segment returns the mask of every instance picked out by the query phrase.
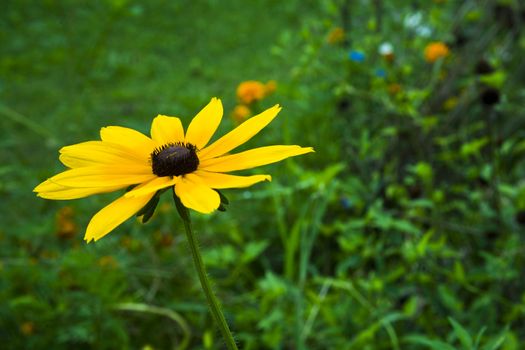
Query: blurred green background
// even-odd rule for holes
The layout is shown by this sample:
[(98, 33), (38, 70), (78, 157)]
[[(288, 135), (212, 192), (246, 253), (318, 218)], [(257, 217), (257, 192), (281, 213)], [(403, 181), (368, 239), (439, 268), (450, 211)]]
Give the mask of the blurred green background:
[[(206, 306), (185, 241), (182, 224), (169, 197), (164, 199), (152, 220), (144, 226), (131, 219), (101, 241), (88, 245), (81, 239), (90, 217), (119, 193), (71, 201), (45, 201), (31, 193), (36, 184), (63, 170), (56, 153), (62, 146), (98, 138), (100, 127), (119, 124), (148, 133), (152, 118), (159, 114), (180, 116), (185, 124), (214, 96), (221, 98), (226, 109), (219, 136), (245, 118), (277, 103), (284, 107), (277, 119), (247, 145), (294, 144), (314, 147), (317, 152), (254, 171), (273, 174), (273, 181), (245, 189), (224, 191), (231, 201), (228, 212), (192, 216), (209, 273), (241, 349), (525, 349), (525, 284), (524, 280), (525, 170), (525, 6), (518, 0), (351, 1), (345, 0), (305, 1), (138, 1), (6, 0), (0, 11), (0, 124), (2, 129), (0, 164), (0, 342), (3, 349), (221, 349), (223, 344)], [(258, 101), (244, 103), (237, 93), (239, 83), (256, 80), (264, 91)]]

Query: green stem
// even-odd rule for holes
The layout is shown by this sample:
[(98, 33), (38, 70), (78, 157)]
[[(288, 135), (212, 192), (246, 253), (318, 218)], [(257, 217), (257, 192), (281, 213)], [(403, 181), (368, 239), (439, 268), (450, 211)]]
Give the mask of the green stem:
[(191, 222), (190, 215), (188, 209), (181, 203), (179, 198), (174, 193), (174, 197), (177, 209), (183, 221), (188, 242), (196, 269), (211, 312), (216, 323), (220, 330), (229, 350), (238, 350), (237, 346), (224, 316), (219, 302), (212, 290), (211, 284), (208, 278), (203, 260), (199, 248), (197, 240), (193, 232)]

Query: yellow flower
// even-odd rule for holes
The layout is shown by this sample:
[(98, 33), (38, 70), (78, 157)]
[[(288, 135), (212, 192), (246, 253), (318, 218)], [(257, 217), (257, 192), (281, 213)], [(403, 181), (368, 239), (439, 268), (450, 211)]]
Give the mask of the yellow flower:
[(343, 41), (345, 37), (345, 33), (342, 27), (335, 27), (329, 32), (327, 37), (326, 39), (327, 43), (332, 44), (337, 44)]
[(237, 89), (237, 96), (240, 102), (246, 104), (250, 104), (254, 102), (258, 101), (264, 98), (266, 94), (266, 86), (262, 83), (258, 81), (245, 81), (240, 83)]
[(37, 186), (34, 190), (42, 199), (65, 200), (81, 198), (96, 194), (110, 192), (135, 186), (96, 214), (87, 226), (85, 237), (86, 241), (98, 240), (145, 207), (151, 200), (155, 200), (157, 191), (171, 188), (184, 206), (202, 213), (210, 213), (216, 210), (221, 203), (220, 195), (213, 189), (238, 188), (246, 187), (272, 178), (268, 175), (238, 176), (224, 173), (240, 170), (249, 169), (313, 151), (312, 147), (302, 147), (294, 145), (280, 145), (261, 147), (234, 154), (226, 154), (249, 140), (273, 120), (282, 108), (277, 105), (249, 119), (227, 134), (208, 145), (222, 118), (223, 110), (221, 100), (214, 98), (194, 117), (185, 133), (179, 118), (160, 115), (153, 120), (151, 127), (151, 138), (135, 130), (111, 125), (100, 130), (101, 141), (90, 141), (64, 147), (60, 151), (60, 161), (70, 169), (56, 175)]
[(447, 45), (442, 42), (432, 42), (426, 46), (424, 52), (425, 60), (430, 63), (432, 63), (436, 61), (441, 58), (447, 57), (449, 54), (449, 49)]
[(443, 106), (443, 107), (446, 111), (450, 111), (454, 109), (458, 104), (459, 100), (457, 97), (453, 96), (454, 97), (449, 97), (448, 99), (444, 101)]

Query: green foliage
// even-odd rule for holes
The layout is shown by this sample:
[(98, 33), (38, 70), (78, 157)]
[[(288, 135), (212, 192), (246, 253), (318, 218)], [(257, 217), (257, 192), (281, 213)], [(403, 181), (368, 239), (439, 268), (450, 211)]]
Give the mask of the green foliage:
[[(0, 168), (0, 337), (4, 349), (217, 349), (224, 345), (210, 316), (185, 241), (182, 223), (168, 194), (143, 209), (145, 225), (133, 218), (97, 243), (85, 245), (81, 237), (91, 216), (120, 194), (108, 194), (70, 202), (52, 202), (36, 198), (31, 191), (39, 182), (62, 170), (56, 152), (64, 145), (96, 139), (100, 127), (119, 124), (146, 132), (156, 114), (179, 115), (186, 125), (211, 96), (222, 97), (226, 113), (218, 135), (236, 126), (230, 114), (236, 104), (235, 87), (244, 80), (277, 81), (277, 91), (252, 107), (253, 114), (278, 102), (284, 107), (277, 119), (247, 145), (296, 144), (315, 147), (315, 153), (259, 170), (272, 175), (273, 181), (246, 189), (224, 190), (222, 212), (207, 216), (191, 213), (204, 260), (237, 341), (243, 349), (443, 349), (518, 350), (525, 344), (524, 228), (525, 224), (525, 91), (524, 82), (525, 29), (522, 19), (525, 9), (518, 1), (265, 1), (162, 1), (106, 0), (86, 1), (8, 1), (0, 13), (0, 124), (3, 132)], [(438, 41), (447, 44), (450, 54), (431, 63), (425, 57), (425, 46)]]

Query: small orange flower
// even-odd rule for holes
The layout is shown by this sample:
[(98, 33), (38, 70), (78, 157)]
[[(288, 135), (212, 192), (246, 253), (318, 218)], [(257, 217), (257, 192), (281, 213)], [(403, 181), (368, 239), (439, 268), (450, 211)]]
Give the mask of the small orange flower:
[(397, 83), (392, 83), (388, 85), (387, 89), (389, 93), (389, 94), (393, 95), (397, 95), (402, 89), (401, 85)]
[(58, 238), (64, 239), (68, 239), (73, 237), (77, 232), (77, 226), (73, 219), (74, 213), (73, 208), (66, 206), (58, 211), (56, 217), (56, 221), (57, 229), (56, 234)]
[(388, 63), (390, 63), (394, 62), (395, 58), (395, 54), (393, 53), (387, 53), (389, 54), (384, 54), (383, 57)]
[(159, 232), (156, 232), (154, 236), (156, 245), (160, 247), (168, 247), (172, 246), (174, 240), (173, 235), (166, 233), (158, 231)]
[(111, 256), (102, 256), (98, 261), (99, 266), (103, 268), (113, 269), (117, 267), (118, 265), (117, 261)]
[(345, 34), (343, 28), (339, 27), (335, 27), (329, 32), (327, 37), (326, 40), (328, 44), (336, 44), (340, 43), (344, 40), (345, 36)]
[(267, 82), (265, 86), (265, 94), (266, 96), (271, 94), (276, 91), (277, 87), (277, 83), (275, 80), (271, 80)]
[(266, 88), (264, 84), (258, 81), (247, 81), (240, 83), (237, 89), (237, 96), (240, 101), (245, 104), (250, 104), (256, 101), (258, 101), (264, 98), (266, 94)]
[(248, 107), (244, 105), (237, 105), (234, 109), (232, 113), (232, 118), (236, 121), (234, 122), (240, 123), (247, 119), (252, 113), (249, 107)]
[(448, 46), (442, 42), (432, 42), (426, 46), (424, 52), (425, 60), (430, 63), (432, 63), (436, 61), (441, 58), (447, 57), (448, 56), (450, 51), (449, 50)]
[(34, 332), (35, 328), (34, 323), (30, 321), (26, 321), (20, 325), (20, 329), (21, 333), (27, 336), (32, 335)]

